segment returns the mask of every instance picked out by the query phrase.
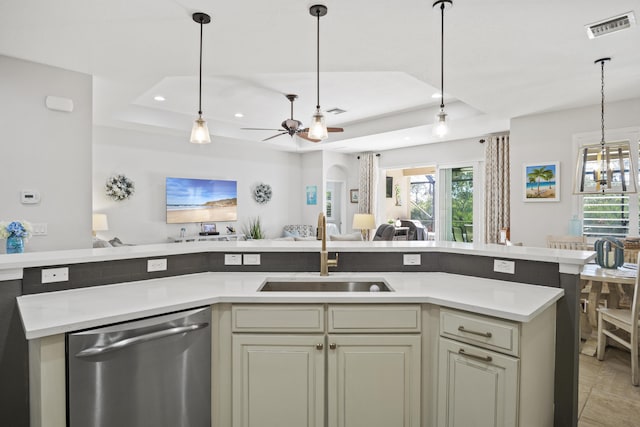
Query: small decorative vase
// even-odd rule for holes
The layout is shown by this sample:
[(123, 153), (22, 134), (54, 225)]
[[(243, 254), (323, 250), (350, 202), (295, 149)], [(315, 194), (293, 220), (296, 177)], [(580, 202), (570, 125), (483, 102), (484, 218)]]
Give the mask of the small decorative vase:
[(596, 252), (596, 262), (600, 267), (608, 269), (615, 269), (623, 265), (624, 261), (624, 246), (623, 242), (612, 237), (603, 237), (602, 239), (598, 240), (594, 243), (594, 248)]
[(22, 237), (11, 236), (6, 239), (6, 254), (19, 253), (24, 253), (24, 242)]

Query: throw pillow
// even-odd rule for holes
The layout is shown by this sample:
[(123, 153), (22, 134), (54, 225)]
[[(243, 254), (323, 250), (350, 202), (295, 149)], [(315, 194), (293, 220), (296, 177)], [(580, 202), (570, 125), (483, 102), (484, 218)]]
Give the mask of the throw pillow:
[(317, 240), (316, 237), (308, 236), (310, 237), (294, 237), (294, 240), (297, 241), (313, 241)]
[(329, 239), (333, 241), (362, 241), (362, 236), (360, 232), (353, 232), (355, 233), (336, 235), (331, 235), (330, 234)]
[(300, 237), (300, 234), (298, 230), (288, 231), (289, 230), (284, 230), (284, 237), (290, 237), (294, 238), (296, 237)]
[(94, 237), (93, 240), (93, 248), (103, 248), (112, 247), (112, 245), (107, 241), (97, 238)]

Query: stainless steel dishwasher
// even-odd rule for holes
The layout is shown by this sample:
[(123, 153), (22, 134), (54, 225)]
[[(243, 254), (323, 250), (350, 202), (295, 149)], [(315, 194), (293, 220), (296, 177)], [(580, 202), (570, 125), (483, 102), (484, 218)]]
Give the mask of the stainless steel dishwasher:
[(67, 379), (68, 425), (72, 427), (211, 427), (211, 310), (207, 307), (67, 334)]

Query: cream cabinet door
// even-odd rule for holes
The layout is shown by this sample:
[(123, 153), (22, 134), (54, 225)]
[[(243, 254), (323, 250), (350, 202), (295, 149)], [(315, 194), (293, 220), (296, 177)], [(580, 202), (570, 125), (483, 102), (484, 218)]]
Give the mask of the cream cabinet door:
[(420, 427), (421, 341), (420, 335), (329, 335), (327, 355), (328, 363), (328, 427)]
[(443, 338), (439, 339), (438, 427), (517, 427), (518, 381), (519, 360), (515, 358)]
[(323, 335), (258, 335), (234, 334), (232, 340), (233, 344), (232, 365), (232, 422), (234, 427), (324, 427), (325, 353)]

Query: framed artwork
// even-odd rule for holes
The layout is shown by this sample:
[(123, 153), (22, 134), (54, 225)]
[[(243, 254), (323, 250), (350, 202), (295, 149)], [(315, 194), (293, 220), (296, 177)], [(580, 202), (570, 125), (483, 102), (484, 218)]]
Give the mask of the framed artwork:
[(350, 192), (350, 202), (353, 203), (358, 203), (359, 199), (359, 190), (357, 189), (351, 189)]
[(539, 162), (537, 163), (529, 163), (523, 165), (523, 200), (526, 202), (555, 202), (560, 201), (559, 192), (560, 194), (560, 169), (559, 162)]
[(313, 185), (314, 186), (306, 186), (306, 204), (309, 205), (316, 205), (317, 203), (317, 186)]

